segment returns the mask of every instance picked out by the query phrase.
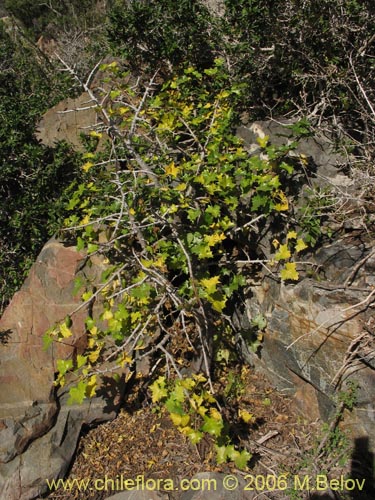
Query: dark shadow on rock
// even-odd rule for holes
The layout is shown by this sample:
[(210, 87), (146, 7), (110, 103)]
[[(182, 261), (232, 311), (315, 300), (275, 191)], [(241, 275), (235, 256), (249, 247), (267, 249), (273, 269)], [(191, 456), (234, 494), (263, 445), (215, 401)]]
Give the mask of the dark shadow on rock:
[(107, 376), (103, 376), (100, 389), (97, 390), (96, 396), (101, 398), (106, 402), (106, 406), (103, 409), (103, 413), (108, 413), (117, 412), (122, 402), (127, 385), (124, 374), (122, 374), (120, 379), (116, 381), (113, 377)]
[(346, 485), (342, 491), (336, 491), (328, 490), (320, 493), (314, 493), (309, 496), (309, 500), (338, 500), (345, 499), (358, 500), (373, 500), (375, 497), (375, 487), (374, 454), (369, 449), (369, 440), (367, 437), (355, 438), (351, 461), (351, 470), (349, 474), (345, 479), (347, 481)]
[(0, 344), (2, 344), (6, 345), (11, 337), (12, 331), (11, 329), (7, 329), (7, 330), (0, 331)]
[(374, 455), (369, 448), (369, 439), (366, 437), (363, 437), (355, 439), (351, 460), (351, 470), (350, 477), (355, 480), (358, 480), (360, 483), (364, 481), (364, 486), (362, 492), (358, 489), (353, 490), (351, 497), (352, 500), (373, 500), (375, 497), (375, 459)]

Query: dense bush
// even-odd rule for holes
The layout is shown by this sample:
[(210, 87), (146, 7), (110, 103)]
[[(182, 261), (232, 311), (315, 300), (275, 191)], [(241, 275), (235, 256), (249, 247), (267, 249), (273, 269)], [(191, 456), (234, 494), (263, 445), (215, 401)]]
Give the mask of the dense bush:
[(29, 267), (44, 243), (58, 227), (58, 214), (61, 207), (57, 204), (65, 189), (75, 177), (77, 158), (68, 145), (60, 145), (55, 148), (47, 148), (40, 144), (34, 135), (36, 122), (43, 111), (61, 97), (66, 90), (65, 83), (54, 80), (52, 68), (44, 67), (36, 62), (33, 51), (22, 46), (16, 39), (12, 39), (1, 24), (0, 29), (0, 117), (0, 205), (0, 310), (4, 307), (16, 289), (20, 286)]
[(247, 89), (239, 107), (248, 112), (251, 118), (280, 115), (307, 116), (320, 127), (324, 122), (340, 136), (347, 135), (354, 146), (362, 145), (361, 153), (372, 156), (374, 152), (374, 92), (372, 83), (375, 69), (374, 63), (375, 7), (372, 1), (342, 0), (309, 0), (305, 1), (289, 0), (224, 0), (225, 9), (221, 16), (208, 12), (202, 1), (186, 0), (177, 4), (168, 0), (147, 2), (138, 0), (134, 2), (117, 1), (109, 14), (108, 36), (114, 50), (128, 58), (133, 67), (172, 68), (184, 61), (193, 63), (198, 67), (207, 67), (217, 55), (225, 59), (228, 73), (234, 81), (246, 85)]
[(374, 42), (375, 28), (374, 3), (369, 1), (359, 2), (355, 0), (332, 0), (306, 1), (284, 0), (277, 2), (266, 0), (225, 0), (226, 15), (223, 21), (223, 28), (229, 40), (226, 49), (232, 65), (232, 73), (235, 78), (246, 82), (248, 86), (248, 106), (255, 106), (258, 113), (265, 115), (290, 112), (307, 114), (319, 124), (328, 119), (335, 127), (370, 146), (374, 138), (372, 124), (374, 117), (367, 99), (372, 103), (375, 97), (372, 82), (374, 78)]
[(108, 37), (115, 52), (125, 57), (134, 68), (145, 66), (154, 69), (166, 66), (168, 68), (185, 63), (192, 63), (199, 68), (211, 66), (213, 59), (213, 52), (215, 35), (212, 33), (213, 21), (207, 8), (198, 0), (182, 0), (178, 2), (171, 0), (137, 0), (132, 2), (116, 1), (109, 13)]
[[(236, 117), (235, 108), (241, 97), (241, 86), (231, 84), (222, 59), (216, 59), (214, 67), (199, 71), (190, 65), (159, 85), (152, 79), (147, 84), (129, 85), (127, 73), (116, 61), (101, 67), (111, 88), (102, 106), (100, 86), (94, 92), (103, 119), (92, 132), (92, 136), (101, 137), (104, 122), (110, 117), (112, 125), (107, 149), (85, 152), (84, 177), (69, 201), (67, 224), (79, 250), (86, 250), (89, 258), (99, 253), (107, 265), (97, 285), (78, 277), (76, 287), (86, 305), (100, 303), (100, 314), (93, 313), (86, 319), (88, 350), (74, 359), (59, 360), (56, 384), (65, 385), (67, 372), (76, 383), (70, 390), (70, 402), (77, 403), (96, 394), (100, 372), (116, 377), (119, 367), (135, 370), (134, 359), (147, 358), (159, 377), (151, 387), (153, 403), (164, 402), (175, 425), (196, 444), (208, 433), (216, 441), (218, 463), (233, 460), (238, 467), (245, 468), (250, 455), (246, 450), (238, 451), (231, 443), (219, 403), (213, 396), (213, 383), (222, 363), (234, 361), (237, 345), (260, 340), (259, 330), (266, 325), (263, 317), (254, 318), (254, 327), (240, 333), (231, 320), (235, 301), (243, 294), (249, 277), (254, 281), (261, 279), (260, 269), (265, 268), (277, 279), (288, 281), (298, 280), (301, 267), (300, 253), (307, 248), (304, 231), (298, 231), (293, 209), (296, 188), (304, 174), (302, 157), (290, 154), (296, 144), (274, 147), (264, 134), (258, 137), (258, 149), (249, 154), (241, 140), (233, 134)], [(44, 338), (46, 349), (54, 342), (63, 342), (72, 335), (69, 317), (64, 322), (51, 328)], [(172, 374), (180, 379), (187, 370), (204, 373), (171, 385), (162, 374)]]
[(22, 22), (24, 26), (32, 36), (36, 38), (41, 35), (49, 24), (53, 24), (59, 27), (70, 26), (74, 19), (86, 19), (95, 18), (95, 9), (98, 2), (95, 0), (51, 0), (44, 2), (36, 2), (32, 0), (5, 0), (5, 7), (9, 13), (13, 14), (16, 18)]

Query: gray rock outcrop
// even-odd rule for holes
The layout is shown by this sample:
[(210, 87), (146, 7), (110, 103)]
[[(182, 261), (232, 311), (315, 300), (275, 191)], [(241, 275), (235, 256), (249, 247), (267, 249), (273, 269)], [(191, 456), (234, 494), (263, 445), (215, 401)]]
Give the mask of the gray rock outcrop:
[[(261, 285), (249, 287), (245, 305), (235, 319), (239, 327), (245, 331), (251, 328), (251, 320), (261, 313), (267, 322), (262, 345), (256, 355), (244, 347), (244, 357), (257, 368), (265, 373), (277, 388), (292, 396), (301, 412), (313, 418), (328, 419), (336, 407), (338, 390), (347, 390), (351, 383), (357, 384), (357, 405), (353, 413), (345, 419), (343, 426), (348, 425), (353, 438), (366, 438), (371, 449), (375, 451), (375, 322), (373, 313), (375, 274), (375, 242), (369, 230), (357, 227), (356, 216), (361, 220), (360, 209), (356, 195), (361, 189), (352, 179), (342, 173), (340, 167), (346, 159), (331, 150), (330, 142), (325, 137), (316, 137), (300, 141), (296, 154), (304, 154), (314, 167), (308, 174), (312, 186), (323, 186), (334, 190), (339, 186), (339, 194), (350, 201), (354, 200), (334, 240), (315, 251), (311, 251), (302, 260), (310, 261), (305, 275), (301, 265), (300, 280), (297, 284), (289, 284), (265, 273)], [(260, 132), (270, 136), (271, 144), (283, 144), (292, 132), (282, 124), (270, 122), (260, 122), (249, 127), (241, 127), (238, 132), (248, 144), (249, 149), (256, 146), (256, 138)], [(367, 207), (368, 213), (375, 208)]]

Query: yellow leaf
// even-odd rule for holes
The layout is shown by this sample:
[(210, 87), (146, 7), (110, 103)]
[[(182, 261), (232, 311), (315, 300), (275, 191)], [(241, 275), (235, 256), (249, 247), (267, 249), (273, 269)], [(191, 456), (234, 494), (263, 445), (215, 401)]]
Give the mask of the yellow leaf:
[(155, 261), (154, 262), (154, 266), (158, 268), (163, 269), (165, 268), (165, 257), (166, 256), (162, 255)]
[(217, 285), (218, 284), (220, 280), (220, 276), (213, 276), (213, 277), (200, 280), (200, 284), (205, 288), (208, 294), (212, 294), (215, 293)]
[(246, 424), (253, 423), (255, 420), (254, 415), (250, 413), (245, 410), (240, 409), (238, 412), (239, 418), (245, 422)]
[(302, 153), (300, 155), (300, 160), (302, 164), (302, 165), (307, 166), (308, 164), (308, 159), (306, 155)]
[(84, 215), (86, 216), (82, 219), (81, 224), (84, 225), (88, 224), (90, 219), (89, 216), (90, 215)]
[(308, 248), (308, 246), (302, 239), (298, 239), (296, 244), (295, 249), (296, 253), (297, 253), (307, 248)]
[(297, 234), (296, 231), (289, 231), (287, 234), (287, 240), (291, 239), (295, 239), (297, 238)]
[(186, 426), (180, 429), (183, 434), (187, 436), (194, 431), (193, 430), (190, 426)]
[(170, 416), (171, 419), (174, 425), (178, 427), (186, 427), (188, 424), (190, 420), (190, 416), (188, 415), (180, 415), (175, 413), (171, 413)]
[(97, 379), (96, 375), (92, 375), (89, 380), (85, 391), (86, 397), (90, 398), (94, 396), (95, 396), (97, 387)]
[(132, 358), (125, 352), (123, 352), (121, 356), (121, 357), (118, 358), (117, 362), (123, 369), (126, 364), (132, 364)]
[(173, 161), (168, 165), (166, 166), (165, 171), (166, 175), (169, 175), (175, 178), (178, 174), (179, 172), (179, 168), (175, 166), (174, 161)]
[(147, 346), (142, 339), (140, 339), (134, 349), (135, 350), (143, 350), (147, 348)]
[(95, 334), (96, 336), (98, 332), (98, 328), (95, 324), (92, 328), (90, 328), (89, 332), (90, 332), (92, 336), (93, 334), (95, 338)]
[(280, 244), (280, 242), (276, 239), (274, 239), (272, 242), (272, 244), (276, 250), (279, 246)]
[(104, 310), (106, 311), (103, 314), (102, 319), (105, 320), (109, 320), (113, 318), (113, 314), (112, 311), (108, 310)]
[(230, 92), (226, 90), (222, 90), (218, 95), (218, 99), (223, 99), (229, 96), (230, 94)]
[(91, 363), (95, 363), (99, 357), (101, 351), (101, 347), (98, 347), (97, 349), (93, 351), (88, 354), (88, 358)]
[(96, 340), (92, 338), (90, 338), (88, 339), (88, 343), (87, 345), (88, 349), (93, 349), (96, 344)]
[(288, 248), (287, 244), (282, 244), (284, 245), (280, 245), (279, 249), (280, 250), (276, 253), (275, 258), (276, 261), (285, 260), (289, 259), (291, 257), (291, 253), (289, 249)]
[(71, 331), (65, 323), (64, 323), (59, 326), (60, 332), (63, 338), (68, 338), (72, 336), (72, 332)]
[(215, 408), (211, 408), (210, 410), (210, 414), (213, 419), (218, 421), (222, 421), (222, 416), (219, 411)]
[(96, 132), (97, 131), (92, 131), (88, 134), (92, 137), (96, 138), (100, 138), (102, 137), (102, 133)]
[(225, 240), (226, 238), (225, 234), (222, 232), (220, 233), (215, 233), (211, 235), (205, 235), (204, 238), (207, 243), (208, 243), (209, 247), (211, 247), (215, 245), (221, 241)]
[(185, 106), (182, 110), (182, 114), (184, 118), (187, 118), (191, 112), (193, 108), (193, 105), (185, 105)]
[(91, 290), (90, 291), (84, 292), (82, 295), (82, 300), (85, 301), (89, 300), (92, 296), (93, 294)]
[(94, 166), (94, 163), (92, 162), (87, 162), (81, 167), (84, 172), (88, 172), (88, 170)]
[[(190, 390), (194, 388), (196, 384), (196, 383), (193, 379), (189, 378), (184, 378), (186, 379), (181, 379), (180, 384), (184, 389)], [(194, 393), (193, 396), (194, 398)]]
[(214, 310), (218, 312), (223, 312), (221, 311), (225, 308), (227, 299), (226, 297), (222, 296), (222, 300), (212, 300), (210, 301)]
[(293, 263), (287, 263), (286, 262), (285, 267), (280, 273), (280, 275), (283, 280), (294, 280), (294, 281), (298, 280), (299, 276), (299, 275), (296, 269), (296, 265), (293, 261)]
[(207, 409), (205, 406), (199, 406), (196, 410), (199, 415), (203, 417), (204, 417), (208, 410)]
[(275, 205), (275, 209), (278, 211), (284, 211), (288, 210), (289, 206), (288, 200), (286, 196), (283, 191), (279, 190), (276, 194), (275, 198), (280, 202)]
[[(193, 393), (192, 397), (190, 400), (191, 405), (195, 407), (193, 408), (196, 408), (201, 405), (202, 405), (203, 401), (203, 396), (200, 394)], [(193, 404), (194, 402), (194, 406)]]

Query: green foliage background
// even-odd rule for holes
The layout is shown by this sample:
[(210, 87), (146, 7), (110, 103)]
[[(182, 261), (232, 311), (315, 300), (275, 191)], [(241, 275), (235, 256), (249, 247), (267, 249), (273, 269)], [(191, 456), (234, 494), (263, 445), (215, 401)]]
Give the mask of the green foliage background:
[(35, 53), (30, 46), (23, 45), (18, 36), (7, 32), (1, 23), (0, 31), (0, 214), (0, 310), (5, 306), (22, 283), (30, 266), (45, 242), (60, 227), (59, 216), (64, 189), (77, 177), (78, 157), (67, 144), (61, 144), (52, 149), (41, 145), (35, 137), (35, 127), (38, 119), (45, 110), (66, 94), (68, 86), (66, 80), (56, 80), (52, 66), (39, 64), (35, 57)]

